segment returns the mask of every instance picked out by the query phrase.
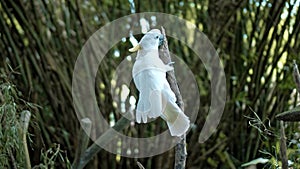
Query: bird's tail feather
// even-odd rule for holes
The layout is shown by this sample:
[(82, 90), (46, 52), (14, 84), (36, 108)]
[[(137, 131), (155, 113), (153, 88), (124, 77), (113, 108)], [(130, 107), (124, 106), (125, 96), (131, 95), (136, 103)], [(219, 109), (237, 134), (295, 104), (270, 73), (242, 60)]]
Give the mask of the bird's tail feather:
[(190, 126), (190, 121), (189, 119), (183, 112), (175, 102), (174, 100), (164, 100), (168, 97), (164, 97), (164, 94), (163, 96), (163, 101), (166, 105), (165, 110), (161, 116), (167, 123), (169, 129), (172, 136), (181, 136), (186, 133)]
[(168, 122), (167, 120), (167, 124), (169, 129), (172, 136), (179, 136), (177, 137), (181, 136), (186, 133), (189, 128), (190, 124), (190, 120), (189, 119), (185, 114), (181, 113), (179, 115), (178, 113), (177, 119), (173, 122)]

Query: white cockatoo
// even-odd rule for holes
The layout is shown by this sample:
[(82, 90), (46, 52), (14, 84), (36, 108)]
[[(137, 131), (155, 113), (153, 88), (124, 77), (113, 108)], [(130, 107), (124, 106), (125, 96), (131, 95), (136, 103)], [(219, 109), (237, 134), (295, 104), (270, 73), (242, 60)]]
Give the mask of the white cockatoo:
[(137, 52), (136, 60), (133, 66), (132, 74), (134, 82), (139, 92), (139, 99), (137, 104), (136, 113), (136, 119), (137, 123), (147, 123), (148, 118), (155, 118), (160, 117), (166, 121), (169, 129), (172, 136), (180, 136), (184, 134), (188, 129), (190, 125), (189, 119), (183, 112), (176, 103), (176, 99), (175, 95), (171, 89), (169, 84), (166, 78), (166, 72), (173, 70), (172, 66), (164, 64), (159, 57), (159, 53), (158, 49), (159, 45), (163, 44), (164, 37), (158, 29), (153, 29), (145, 34), (137, 45), (129, 50), (131, 52)]

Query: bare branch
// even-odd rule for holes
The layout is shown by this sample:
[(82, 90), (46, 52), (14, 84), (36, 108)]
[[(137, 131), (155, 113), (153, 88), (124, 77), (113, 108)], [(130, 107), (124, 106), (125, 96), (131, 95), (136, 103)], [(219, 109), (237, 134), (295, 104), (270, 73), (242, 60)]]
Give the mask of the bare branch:
[[(177, 169), (184, 169), (186, 164), (187, 153), (186, 146), (186, 140), (185, 133), (181, 140), (176, 146), (175, 149), (175, 161), (174, 168)], [(174, 70), (172, 71), (167, 72), (167, 79), (173, 92), (175, 93), (177, 101), (177, 105), (184, 111), (184, 105), (182, 97), (175, 77), (175, 73)], [(159, 54), (161, 59), (162, 59), (165, 64), (173, 62), (171, 60), (171, 59), (168, 46), (167, 38), (165, 33), (165, 29), (162, 27), (161, 26), (161, 31), (165, 38), (164, 44)]]
[(140, 169), (145, 169), (141, 163), (137, 161), (137, 165), (138, 165)]
[(79, 163), (76, 167), (75, 165), (71, 168), (76, 169), (81, 169), (86, 166), (86, 165), (98, 152), (102, 150), (102, 147), (98, 146), (100, 145), (104, 145), (106, 144), (115, 137), (115, 135), (116, 131), (120, 131), (126, 127), (130, 122), (131, 121), (127, 119), (125, 115), (130, 115), (130, 113), (126, 113), (128, 114), (124, 115), (125, 117), (122, 117), (113, 127), (109, 129), (96, 140), (91, 146), (87, 148), (81, 156), (80, 159)]

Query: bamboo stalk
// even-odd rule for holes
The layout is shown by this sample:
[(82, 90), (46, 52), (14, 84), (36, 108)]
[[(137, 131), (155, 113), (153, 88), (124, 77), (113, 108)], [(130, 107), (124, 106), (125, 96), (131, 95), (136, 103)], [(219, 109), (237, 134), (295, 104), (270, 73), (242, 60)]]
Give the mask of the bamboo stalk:
[(126, 117), (122, 117), (113, 127), (108, 130), (103, 134), (89, 147), (84, 151), (80, 158), (79, 164), (77, 166), (71, 167), (74, 169), (82, 169), (98, 152), (102, 150), (102, 147), (98, 146), (100, 145), (104, 145), (106, 144), (115, 137), (116, 130), (117, 131), (119, 131), (125, 128), (131, 122)]
[(31, 169), (31, 165), (29, 153), (27, 143), (26, 137), (29, 124), (31, 114), (30, 112), (26, 110), (21, 113), (21, 121), (22, 127), (21, 125), (22, 133), (22, 140), (24, 148), (25, 156), (26, 169)]
[(90, 119), (88, 118), (83, 118), (85, 119), (81, 119), (82, 128), (80, 130), (79, 139), (78, 137), (79, 142), (78, 144), (78, 148), (75, 155), (75, 159), (72, 165), (72, 168), (77, 168), (80, 162), (80, 158), (84, 153), (88, 145), (90, 132), (91, 132), (92, 123)]
[(293, 62), (294, 67), (293, 68), (293, 74), (294, 82), (295, 82), (298, 93), (300, 94), (300, 76), (298, 67), (295, 60)]
[(281, 135), (280, 140), (280, 152), (282, 164), (282, 169), (288, 169), (288, 162), (287, 155), (286, 140), (284, 126), (284, 122), (282, 121), (280, 121), (280, 129), (281, 127), (280, 132)]

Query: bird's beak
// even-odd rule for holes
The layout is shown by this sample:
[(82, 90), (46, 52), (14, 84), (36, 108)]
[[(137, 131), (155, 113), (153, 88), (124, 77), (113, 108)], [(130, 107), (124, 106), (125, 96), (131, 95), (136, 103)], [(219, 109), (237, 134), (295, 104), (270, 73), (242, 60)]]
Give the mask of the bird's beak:
[(164, 42), (164, 35), (162, 33), (159, 37), (159, 46), (162, 46)]
[(139, 50), (140, 48), (141, 50), (141, 46), (139, 44), (134, 47), (129, 49), (130, 52), (135, 52)]

